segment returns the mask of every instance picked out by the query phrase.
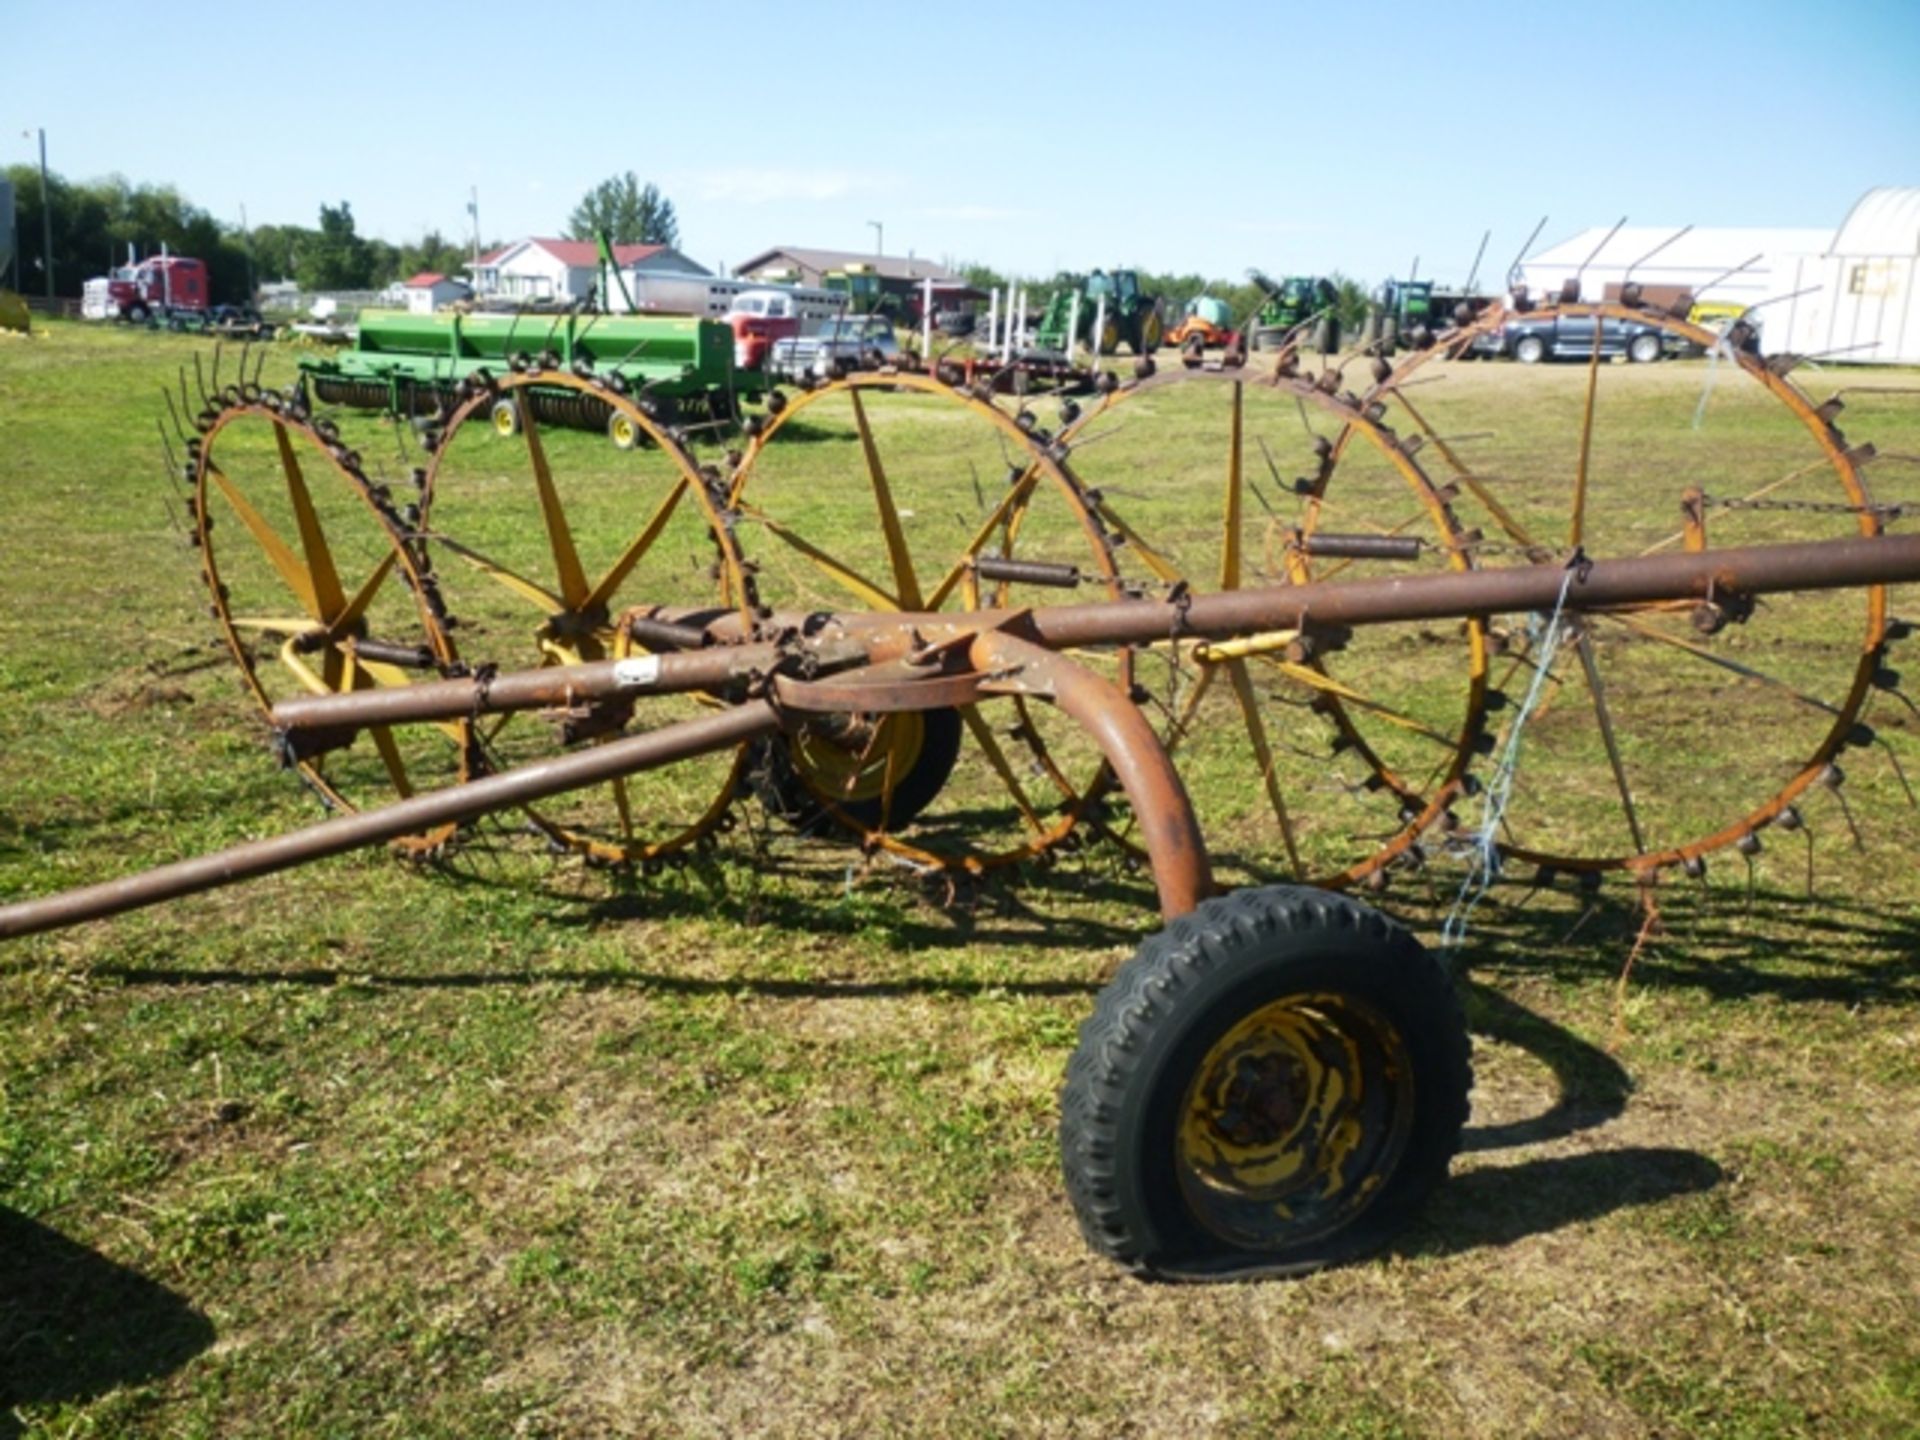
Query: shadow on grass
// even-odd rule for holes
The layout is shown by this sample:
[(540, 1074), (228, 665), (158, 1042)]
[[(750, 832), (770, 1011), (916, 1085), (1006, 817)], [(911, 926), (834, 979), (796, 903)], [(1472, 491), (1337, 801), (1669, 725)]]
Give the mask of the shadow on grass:
[(1504, 1042), (1530, 1053), (1553, 1073), (1557, 1091), (1555, 1102), (1546, 1111), (1525, 1120), (1494, 1126), (1469, 1126), (1463, 1137), (1462, 1151), (1471, 1152), (1534, 1144), (1564, 1137), (1605, 1123), (1624, 1112), (1633, 1087), (1627, 1071), (1616, 1059), (1562, 1027), (1484, 984), (1469, 981), (1465, 988), (1469, 1029), (1474, 1035)]
[(174, 1292), (10, 1208), (0, 1206), (0, 1365), (0, 1440), (10, 1440), (21, 1433), (13, 1408), (89, 1400), (123, 1386), (164, 1377), (207, 1348), (215, 1337), (211, 1321)]
[[(536, 900), (546, 907), (545, 923), (563, 930), (591, 930), (650, 922), (697, 920), (796, 933), (879, 936), (898, 952), (980, 947), (1022, 950), (1098, 949), (1137, 944), (1158, 925), (1155, 892), (1149, 877), (1077, 862), (1014, 865), (978, 876), (901, 873), (877, 884), (858, 870), (868, 862), (851, 846), (801, 843), (753, 852), (747, 866), (694, 856), (659, 878), (607, 872), (610, 893), (584, 895), (559, 883), (529, 882), (521, 875), (505, 876), (477, 864), (445, 866), (437, 878), (459, 889), (503, 891)], [(1131, 921), (1119, 924), (1086, 913), (1096, 908), (1127, 914)]]
[[(1920, 911), (1779, 891), (1692, 890), (1673, 884), (1660, 892), (1661, 925), (1632, 968), (1635, 988), (1692, 990), (1717, 1001), (1767, 996), (1784, 1001), (1845, 1006), (1920, 1002)], [(1643, 919), (1631, 892), (1605, 890), (1575, 914), (1539, 905), (1514, 903), (1483, 907), (1459, 959), (1460, 970), (1488, 978), (1539, 973), (1582, 982), (1612, 982), (1618, 978)], [(1408, 905), (1401, 914), (1420, 925), (1437, 929), (1443, 909), (1428, 916)]]
[(1392, 1248), (1403, 1256), (1433, 1256), (1507, 1245), (1530, 1235), (1549, 1232), (1630, 1207), (1643, 1206), (1711, 1188), (1723, 1178), (1723, 1170), (1705, 1155), (1682, 1149), (1632, 1147), (1595, 1153), (1534, 1159), (1507, 1166), (1478, 1169), (1455, 1177), (1438, 1191), (1417, 1226)]

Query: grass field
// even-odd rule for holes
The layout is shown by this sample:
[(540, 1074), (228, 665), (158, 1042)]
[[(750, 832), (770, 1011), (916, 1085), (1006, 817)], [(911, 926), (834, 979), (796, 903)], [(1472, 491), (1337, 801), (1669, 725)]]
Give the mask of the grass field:
[[(1059, 1078), (1095, 992), (1153, 924), (1152, 887), (1106, 846), (947, 895), (844, 847), (742, 827), (693, 864), (638, 878), (561, 858), (506, 819), (433, 867), (369, 853), (0, 950), (0, 1435), (1103, 1435), (1896, 1437), (1920, 1434), (1920, 828), (1893, 768), (1920, 766), (1913, 716), (1884, 696), (1867, 716), (1886, 743), (1849, 754), (1846, 802), (1815, 792), (1803, 835), (1772, 833), (1751, 866), (1723, 851), (1705, 881), (1662, 888), (1663, 931), (1617, 986), (1639, 919), (1631, 889), (1496, 888), (1458, 959), (1475, 1043), (1474, 1115), (1452, 1181), (1391, 1254), (1300, 1282), (1189, 1289), (1137, 1283), (1085, 1251), (1066, 1203), (1054, 1143)], [(0, 339), (0, 900), (36, 895), (312, 821), (315, 803), (267, 754), (263, 726), (208, 618), (196, 557), (170, 524), (155, 415), (198, 341), (55, 325), (37, 340)], [(1641, 550), (1674, 528), (1680, 490), (1759, 485), (1793, 464), (1792, 428), (1721, 375), (1701, 427), (1691, 424), (1708, 368), (1700, 361), (1605, 370), (1590, 550)], [(1696, 830), (1807, 748), (1807, 707), (1655, 649), (1602, 636), (1650, 826)], [(1585, 368), (1472, 365), (1415, 395), (1534, 529), (1560, 542)], [(1217, 414), (1174, 401), (1102, 422), (1074, 465), (1194, 571), (1207, 572), (1220, 469)], [(1541, 718), (1514, 815), (1541, 843), (1623, 849), (1618, 804), (1578, 705), (1559, 700)], [(905, 402), (874, 417), (915, 518), (963, 534), (1006, 459), (1000, 443)], [(825, 419), (770, 456), (759, 494), (768, 512), (822, 528), (865, 565), (883, 553), (857, 509), (859, 446)], [(1829, 694), (1860, 637), (1859, 602), (1786, 601), (1762, 611), (1729, 652)], [(1337, 673), (1436, 728), (1459, 709), (1459, 636), (1438, 631), (1359, 640)], [(1196, 743), (1188, 779), (1234, 874), (1269, 873), (1276, 847), (1245, 761)], [(1282, 756), (1317, 861), (1341, 864), (1381, 813), (1315, 738)], [(1891, 457), (1920, 452), (1916, 396), (1854, 392), (1843, 425)], [(1460, 881), (1459, 867), (1435, 863), (1381, 902), (1432, 941)], [(1848, 517), (1751, 512), (1715, 518), (1719, 541), (1846, 532)], [(550, 443), (562, 473), (643, 476), (652, 459), (565, 434)], [(707, 583), (698, 529), (669, 552), (653, 598), (681, 602)], [(583, 494), (581, 543), (616, 547), (632, 508)], [(410, 462), (382, 425), (342, 421), (372, 467), (401, 476)], [(804, 597), (808, 575), (748, 527), (769, 590)], [(1920, 467), (1889, 457), (1870, 470), (1881, 498), (1920, 496)], [(1361, 457), (1343, 481), (1352, 506), (1401, 482)], [(1810, 391), (1917, 383), (1878, 371), (1805, 375)], [(646, 793), (647, 822), (690, 803), (685, 775)], [(1038, 511), (1036, 545), (1072, 550), (1072, 528)], [(474, 441), (472, 495), (502, 463)], [(999, 824), (963, 775), (953, 803)]]

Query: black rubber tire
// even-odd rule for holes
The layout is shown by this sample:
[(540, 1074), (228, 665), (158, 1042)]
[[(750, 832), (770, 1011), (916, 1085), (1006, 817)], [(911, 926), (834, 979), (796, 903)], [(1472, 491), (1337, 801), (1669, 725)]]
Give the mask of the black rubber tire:
[(1259, 326), (1254, 329), (1252, 337), (1254, 351), (1265, 352), (1281, 349), (1286, 333), (1285, 327), (1275, 326)]
[(1393, 315), (1383, 315), (1381, 319), (1380, 332), (1380, 341), (1383, 353), (1389, 355), (1395, 353), (1400, 346), (1401, 332), (1398, 316)]
[[(1379, 912), (1349, 897), (1301, 886), (1272, 885), (1216, 897), (1148, 939), (1102, 991), (1069, 1065), (1062, 1094), (1060, 1141), (1066, 1187), (1088, 1245), (1137, 1274), (1167, 1280), (1214, 1281), (1304, 1274), (1366, 1255), (1397, 1236), (1445, 1177), (1467, 1119), (1471, 1072), (1469, 1042), (1459, 994), (1448, 972), (1408, 932)], [(1371, 1198), (1339, 1228), (1274, 1248), (1243, 1248), (1205, 1229), (1191, 1211), (1179, 1181), (1175, 1135), (1188, 1086), (1215, 1043), (1243, 1019), (1275, 1000), (1302, 993), (1349, 995), (1394, 1029), (1412, 1074), (1410, 1119), (1404, 1143)]]
[(1332, 354), (1338, 346), (1335, 336), (1335, 328), (1330, 320), (1324, 318), (1314, 326), (1312, 348), (1322, 354)]
[(920, 751), (910, 769), (889, 797), (829, 802), (801, 777), (788, 745), (776, 741), (768, 746), (755, 788), (766, 810), (805, 835), (821, 834), (843, 820), (865, 831), (877, 830), (884, 822), (895, 830), (909, 824), (937, 798), (957, 763), (962, 731), (960, 713), (952, 708), (923, 711), (925, 729)]
[(1512, 353), (1516, 361), (1523, 364), (1536, 364), (1542, 362), (1547, 356), (1546, 342), (1537, 335), (1524, 335), (1514, 342)]
[(1627, 354), (1631, 363), (1653, 363), (1661, 359), (1663, 348), (1659, 334), (1648, 332), (1633, 337), (1628, 343)]

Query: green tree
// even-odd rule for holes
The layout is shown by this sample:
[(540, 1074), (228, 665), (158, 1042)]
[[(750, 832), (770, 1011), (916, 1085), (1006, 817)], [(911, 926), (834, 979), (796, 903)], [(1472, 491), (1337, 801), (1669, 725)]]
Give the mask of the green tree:
[[(135, 185), (119, 175), (80, 184), (50, 174), (47, 188), (53, 235), (53, 266), (56, 294), (79, 297), (86, 281), (127, 263), (129, 248), (142, 258), (166, 250), (207, 263), (213, 300), (223, 302), (247, 299), (246, 250), (239, 236), (168, 186)], [(45, 281), (38, 168), (22, 165), (7, 169), (16, 191), (20, 245), (20, 284), (31, 293), (39, 291)]]
[(429, 230), (419, 240), (400, 246), (400, 268), (404, 277), (423, 272), (432, 272), (459, 278), (470, 257), (468, 251), (460, 242), (447, 239), (437, 230)]
[(568, 238), (592, 241), (605, 232), (613, 244), (652, 244), (678, 246), (679, 234), (674, 207), (651, 182), (642, 186), (633, 171), (607, 179), (586, 194), (568, 219)]
[(368, 242), (357, 234), (350, 204), (343, 200), (337, 207), (321, 205), (319, 215), (319, 229), (311, 243), (297, 249), (295, 256), (295, 275), (303, 288), (309, 290), (349, 290), (370, 288), (374, 282), (377, 256)]

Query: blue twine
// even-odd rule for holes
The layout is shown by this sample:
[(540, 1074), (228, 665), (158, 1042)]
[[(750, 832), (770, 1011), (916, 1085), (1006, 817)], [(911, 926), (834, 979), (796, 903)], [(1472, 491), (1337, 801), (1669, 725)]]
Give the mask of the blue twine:
[(1465, 840), (1471, 854), (1468, 872), (1441, 930), (1441, 945), (1454, 949), (1464, 942), (1474, 910), (1498, 877), (1501, 865), (1497, 837), (1512, 796), (1524, 730), (1540, 700), (1555, 657), (1565, 637), (1564, 608), (1573, 581), (1586, 562), (1577, 550), (1567, 568), (1551, 615), (1542, 631), (1537, 614), (1530, 623), (1534, 633), (1535, 675), (1509, 729), (1488, 784), (1483, 791), (1479, 828)]

